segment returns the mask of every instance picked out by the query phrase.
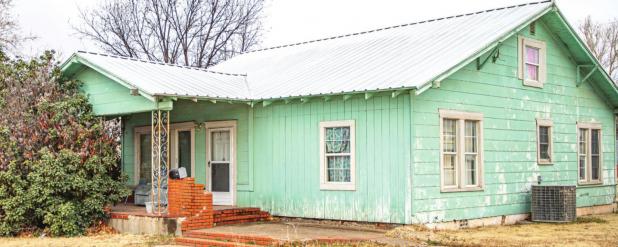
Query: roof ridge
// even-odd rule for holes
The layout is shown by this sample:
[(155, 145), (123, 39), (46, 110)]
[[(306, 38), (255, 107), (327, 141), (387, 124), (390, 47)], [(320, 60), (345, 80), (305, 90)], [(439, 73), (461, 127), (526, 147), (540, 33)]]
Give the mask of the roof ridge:
[(390, 26), (358, 32), (341, 35), (333, 36), (301, 42), (287, 44), (283, 45), (275, 46), (253, 50), (247, 51), (239, 54), (244, 54), (262, 51), (275, 49), (306, 44), (329, 40), (343, 38), (345, 37), (361, 35), (390, 29), (426, 23), (443, 20), (473, 15), (512, 8), (553, 2), (553, 0), (544, 0), (542, 1), (531, 2), (508, 6), (489, 9), (463, 14), (454, 15), (450, 16), (431, 19), (420, 21), (397, 25)]
[(155, 61), (146, 60), (123, 56), (107, 54), (99, 53), (95, 52), (85, 51), (78, 50), (77, 53), (91, 54), (94, 55), (109, 57), (122, 59), (135, 61), (140, 62), (155, 64), (162, 65), (177, 67), (181, 68), (198, 70), (211, 73), (232, 76), (240, 76), (245, 77), (248, 75), (244, 74), (236, 73), (231, 73), (215, 71), (210, 70), (198, 67), (190, 66), (185, 66), (171, 63), (167, 63)]

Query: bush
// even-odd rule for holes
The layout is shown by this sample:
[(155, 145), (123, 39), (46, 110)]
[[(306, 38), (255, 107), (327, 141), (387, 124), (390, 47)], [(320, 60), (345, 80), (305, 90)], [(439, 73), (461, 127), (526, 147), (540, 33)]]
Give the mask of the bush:
[(0, 235), (13, 235), (25, 230), (43, 230), (54, 236), (83, 234), (88, 227), (106, 216), (104, 212), (105, 206), (119, 201), (129, 193), (124, 184), (125, 178), (119, 174), (117, 149), (118, 145), (116, 133), (107, 130), (103, 120), (94, 116), (85, 96), (79, 92), (79, 82), (63, 79), (51, 52), (30, 61), (7, 59), (0, 51), (0, 155)]

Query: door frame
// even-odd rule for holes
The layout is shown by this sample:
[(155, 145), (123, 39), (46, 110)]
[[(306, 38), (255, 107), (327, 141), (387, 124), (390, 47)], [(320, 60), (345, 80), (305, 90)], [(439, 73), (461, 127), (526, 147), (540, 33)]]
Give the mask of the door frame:
[(236, 146), (237, 120), (228, 120), (226, 121), (209, 121), (204, 123), (206, 134), (206, 161), (205, 165), (206, 169), (206, 177), (207, 181), (206, 186), (207, 190), (211, 191), (212, 182), (211, 175), (212, 175), (211, 168), (208, 164), (211, 158), (211, 152), (210, 148), (211, 144), (211, 138), (210, 131), (213, 129), (230, 129), (230, 190), (232, 201), (230, 206), (236, 206), (236, 195), (237, 167), (237, 144)]

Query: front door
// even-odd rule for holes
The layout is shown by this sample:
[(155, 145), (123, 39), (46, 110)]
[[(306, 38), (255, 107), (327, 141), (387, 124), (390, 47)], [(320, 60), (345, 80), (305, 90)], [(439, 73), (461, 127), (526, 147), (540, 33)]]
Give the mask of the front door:
[(234, 121), (222, 121), (220, 122), (210, 122), (206, 123), (207, 135), (207, 177), (209, 177), (208, 188), (213, 194), (213, 205), (235, 205), (235, 130), (236, 126)]

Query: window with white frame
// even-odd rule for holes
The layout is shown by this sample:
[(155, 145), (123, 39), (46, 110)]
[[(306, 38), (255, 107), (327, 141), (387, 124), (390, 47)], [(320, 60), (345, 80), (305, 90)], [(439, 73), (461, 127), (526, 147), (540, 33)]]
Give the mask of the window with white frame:
[[(170, 141), (170, 164), (171, 168), (185, 167), (189, 177), (194, 177), (195, 169), (195, 162), (194, 158), (195, 150), (194, 129), (196, 125), (192, 122), (176, 123), (170, 125), (171, 138)], [(151, 182), (152, 176), (152, 162), (151, 158), (152, 153), (151, 146), (152, 139), (151, 126), (134, 127), (134, 184), (146, 184)]]
[(537, 164), (552, 164), (553, 149), (552, 130), (553, 122), (548, 119), (537, 119)]
[(523, 80), (523, 84), (527, 86), (540, 87), (542, 88), (546, 80), (546, 46), (544, 42), (537, 40), (521, 37), (518, 38), (518, 72), (519, 78)]
[(597, 123), (577, 123), (578, 133), (578, 175), (580, 184), (598, 184), (602, 182), (601, 179), (602, 170), (601, 125)]
[(325, 190), (355, 190), (355, 125), (353, 120), (347, 120), (343, 121), (329, 121), (320, 123), (320, 164), (320, 177), (321, 181), (320, 185), (320, 189)]
[(482, 114), (478, 113), (464, 112), (448, 110), (440, 110), (440, 115), (441, 145), (440, 149), (441, 157), (441, 187), (443, 192), (454, 191), (479, 190), (483, 186), (482, 169), (483, 160), (482, 153)]

